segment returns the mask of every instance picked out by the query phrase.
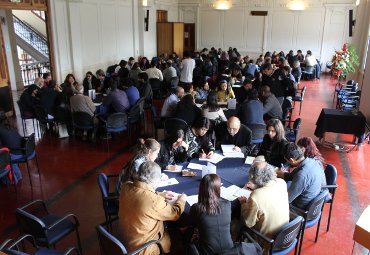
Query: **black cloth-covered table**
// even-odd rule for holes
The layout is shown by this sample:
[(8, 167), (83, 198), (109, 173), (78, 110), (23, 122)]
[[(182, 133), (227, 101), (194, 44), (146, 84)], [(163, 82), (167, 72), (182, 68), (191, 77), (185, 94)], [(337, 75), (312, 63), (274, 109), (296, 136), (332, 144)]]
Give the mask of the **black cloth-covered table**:
[(360, 112), (356, 115), (349, 111), (342, 111), (338, 109), (322, 109), (319, 117), (316, 123), (317, 126), (314, 134), (318, 137), (322, 138), (325, 132), (329, 132), (347, 134), (352, 134), (359, 138), (363, 136), (365, 131), (365, 127), (366, 119), (362, 113)]
[[(250, 165), (245, 164), (245, 158), (225, 158), (216, 164), (216, 172), (221, 178), (222, 186), (227, 187), (234, 185), (241, 187), (243, 187), (248, 180), (248, 176)], [(176, 178), (179, 184), (158, 188), (157, 187), (157, 191), (169, 190), (180, 194), (184, 193), (189, 196), (198, 194), (199, 186), (200, 182), (202, 178), (202, 170), (195, 170), (189, 169), (192, 171), (196, 171), (198, 176), (192, 177), (184, 177), (179, 173), (165, 172), (169, 178)], [(194, 159), (190, 162), (203, 165), (207, 165), (207, 161), (199, 161), (199, 159)], [(191, 208), (188, 203), (186, 203), (186, 212)], [(187, 169), (188, 162), (183, 164), (183, 169)]]

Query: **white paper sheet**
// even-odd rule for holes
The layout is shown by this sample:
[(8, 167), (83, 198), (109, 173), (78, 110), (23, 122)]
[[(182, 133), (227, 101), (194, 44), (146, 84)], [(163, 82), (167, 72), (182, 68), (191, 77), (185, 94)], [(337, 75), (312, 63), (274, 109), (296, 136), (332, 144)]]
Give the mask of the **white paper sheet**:
[(199, 164), (195, 163), (189, 163), (187, 167), (187, 168), (197, 170), (202, 170), (204, 165)]
[(214, 153), (211, 159), (205, 158), (199, 158), (200, 161), (205, 161), (210, 162), (214, 164), (218, 164), (217, 163), (224, 159), (224, 156), (217, 153)]
[(166, 200), (167, 202), (168, 203), (172, 205), (176, 202), (180, 194), (178, 193), (173, 192), (173, 196), (174, 195), (171, 200)]
[(165, 181), (160, 181), (157, 187), (164, 187), (177, 184), (180, 183), (174, 178), (170, 178), (172, 179), (169, 179)]
[(221, 189), (221, 197), (227, 200), (232, 201), (236, 199), (236, 197), (234, 195), (235, 191), (236, 193), (239, 188), (240, 190), (240, 188), (234, 185), (231, 186), (227, 188), (226, 188), (222, 186)]
[(252, 165), (255, 159), (255, 157), (247, 156), (246, 161), (245, 159), (245, 164), (247, 164)]
[(230, 109), (235, 110), (236, 108), (236, 99), (228, 99), (228, 109)]
[(251, 193), (251, 191), (243, 188), (239, 188), (238, 191), (237, 190), (234, 194), (235, 197), (245, 196), (243, 197), (249, 198), (249, 197)]
[(182, 170), (183, 166), (176, 165), (176, 166), (178, 169), (174, 170), (166, 169), (162, 171), (177, 173), (180, 173)]
[(228, 152), (227, 153), (223, 153), (224, 155), (224, 157), (229, 158), (243, 158), (245, 157), (244, 153), (240, 152), (231, 152), (233, 153)]
[(191, 196), (187, 196), (187, 203), (191, 206), (196, 203), (198, 202), (198, 195), (193, 195)]
[(223, 153), (234, 153), (235, 151), (233, 150), (235, 146), (236, 145), (230, 144), (221, 144), (221, 148)]
[(209, 162), (207, 162), (207, 165), (202, 167), (202, 177), (203, 177), (208, 174), (216, 174), (216, 166)]

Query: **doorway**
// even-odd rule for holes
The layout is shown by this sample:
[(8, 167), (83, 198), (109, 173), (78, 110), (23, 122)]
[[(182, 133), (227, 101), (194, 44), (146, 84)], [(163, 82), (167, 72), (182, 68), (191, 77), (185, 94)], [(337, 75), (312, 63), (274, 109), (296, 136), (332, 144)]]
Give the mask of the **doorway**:
[(187, 51), (194, 52), (195, 50), (195, 23), (185, 23), (184, 26), (184, 50), (189, 50)]

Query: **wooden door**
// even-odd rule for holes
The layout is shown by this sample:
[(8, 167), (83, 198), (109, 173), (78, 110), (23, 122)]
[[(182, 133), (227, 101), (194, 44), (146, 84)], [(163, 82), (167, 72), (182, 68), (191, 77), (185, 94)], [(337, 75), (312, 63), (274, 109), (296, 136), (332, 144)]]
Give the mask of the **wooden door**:
[(1, 61), (0, 70), (0, 110), (7, 112), (12, 111), (13, 111), (12, 97), (9, 79), (9, 76), (7, 63), (6, 54), (1, 25), (0, 26), (0, 63)]
[(174, 23), (173, 28), (173, 52), (176, 52), (179, 57), (182, 58), (183, 53), (184, 49), (184, 23)]
[(184, 26), (184, 50), (187, 50), (191, 52), (195, 51), (195, 24), (193, 23), (185, 23)]
[(173, 51), (173, 23), (167, 22), (165, 22), (161, 23), (157, 22), (157, 54), (158, 56), (162, 54), (163, 53), (171, 54)]

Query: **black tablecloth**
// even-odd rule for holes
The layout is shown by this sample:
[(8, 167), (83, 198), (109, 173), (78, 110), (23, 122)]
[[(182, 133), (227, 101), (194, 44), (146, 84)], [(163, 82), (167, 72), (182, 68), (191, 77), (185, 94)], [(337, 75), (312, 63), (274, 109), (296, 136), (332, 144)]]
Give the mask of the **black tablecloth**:
[(360, 137), (364, 134), (365, 130), (365, 125), (366, 119), (362, 113), (360, 112), (356, 115), (349, 111), (341, 111), (337, 109), (322, 109), (321, 113), (316, 123), (317, 126), (314, 135), (321, 138), (325, 132), (329, 132), (347, 134), (352, 134), (356, 136), (356, 137)]
[[(243, 187), (248, 180), (248, 176), (250, 165), (245, 164), (245, 159), (239, 158), (225, 158), (216, 164), (216, 172), (221, 178), (222, 185), (225, 187), (228, 187), (232, 185)], [(193, 177), (185, 177), (181, 176), (181, 173), (177, 173), (165, 172), (169, 178), (176, 178), (179, 184), (158, 188), (156, 189), (159, 191), (169, 190), (178, 193), (184, 193), (189, 196), (198, 194), (199, 186), (202, 176), (202, 171), (198, 170), (191, 170), (197, 172), (197, 176)], [(208, 163), (205, 161), (199, 161), (199, 159), (194, 159), (190, 162), (205, 165)], [(186, 212), (190, 209), (188, 202), (186, 205)], [(188, 163), (184, 163), (182, 168), (186, 169)]]

